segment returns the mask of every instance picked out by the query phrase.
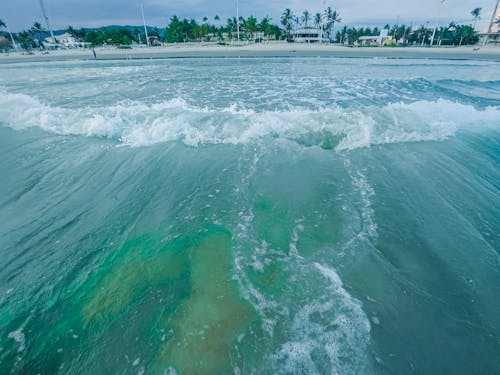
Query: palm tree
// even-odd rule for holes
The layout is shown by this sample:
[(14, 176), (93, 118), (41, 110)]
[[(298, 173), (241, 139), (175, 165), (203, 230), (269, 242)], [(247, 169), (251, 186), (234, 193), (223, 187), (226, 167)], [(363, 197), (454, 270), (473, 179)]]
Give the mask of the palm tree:
[(258, 30), (258, 26), (257, 19), (251, 15), (245, 22), (245, 30), (246, 36), (248, 41), (254, 41), (255, 34)]
[(238, 21), (237, 22), (236, 17), (231, 17), (233, 18), (228, 18), (227, 23), (227, 31), (229, 35), (229, 36), (232, 40), (233, 35), (234, 31), (235, 33), (237, 29), (237, 25)]
[(31, 39), (30, 31), (22, 31), (17, 34), (17, 37), (19, 41), (22, 48), (27, 50), (32, 48), (34, 47), (33, 42), (34, 42), (32, 38)]
[(286, 33), (287, 41), (291, 42), (291, 32), (293, 28), (293, 22), (295, 17), (294, 16), (292, 12), (288, 7), (287, 9), (285, 9), (281, 17), (281, 23), (284, 27), (286, 31)]
[(331, 41), (331, 36), (333, 32), (335, 22), (341, 22), (340, 14), (336, 11), (332, 10), (329, 6), (325, 11), (325, 15), (326, 23), (325, 27), (328, 34), (329, 41), (330, 39)]
[(314, 23), (315, 27), (319, 29), (321, 27), (322, 21), (322, 17), (321, 13), (316, 13), (314, 17)]
[(270, 17), (266, 15), (262, 20), (259, 27), (263, 34), (266, 39), (272, 34), (272, 26), (270, 22), (271, 18)]
[(471, 15), (472, 15), (474, 19), (474, 23), (473, 27), (475, 30), (477, 20), (480, 19), (480, 15), (482, 10), (482, 8), (478, 7), (476, 8), (475, 8), (471, 11)]
[(67, 28), (66, 32), (72, 35), (73, 36), (75, 36), (76, 32), (76, 31), (71, 25)]
[(39, 22), (35, 22), (32, 27), (31, 26), (30, 32), (34, 33), (38, 33), (39, 38), (38, 39), (38, 40), (41, 45), (42, 39), (42, 32), (44, 32), (46, 31)]
[(309, 20), (310, 20), (310, 14), (308, 10), (305, 10), (303, 13), (303, 17), (302, 15), (301, 20), (303, 23), (305, 28), (307, 28)]
[(6, 28), (8, 33), (9, 33), (11, 39), (12, 45), (15, 48), (13, 49), (17, 49), (18, 48), (13, 36), (9, 29), (7, 27), (6, 23), (2, 20), (0, 18), (0, 28)]
[(296, 16), (293, 17), (294, 28), (298, 28), (300, 24), (300, 17)]

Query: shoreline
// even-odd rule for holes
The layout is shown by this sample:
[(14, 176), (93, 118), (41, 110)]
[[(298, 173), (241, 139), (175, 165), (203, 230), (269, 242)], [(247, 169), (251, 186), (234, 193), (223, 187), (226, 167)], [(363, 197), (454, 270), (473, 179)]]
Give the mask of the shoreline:
[[(349, 47), (334, 45), (315, 45), (292, 43), (277, 43), (230, 46), (223, 46), (212, 44), (192, 43), (188, 44), (175, 44), (159, 47), (137, 47), (129, 49), (119, 49), (115, 47), (102, 47), (96, 48), (97, 60), (103, 61), (110, 60), (157, 59), (184, 58), (216, 58), (305, 57), (362, 58), (417, 59), (456, 60), (478, 60), (500, 62), (500, 48), (471, 46), (463, 47)], [(78, 50), (67, 50), (51, 51), (47, 54), (42, 54), (39, 50), (32, 55), (23, 55), (19, 52), (0, 54), (0, 64), (28, 62), (43, 62), (77, 60), (82, 61), (94, 59), (91, 49), (80, 49)]]

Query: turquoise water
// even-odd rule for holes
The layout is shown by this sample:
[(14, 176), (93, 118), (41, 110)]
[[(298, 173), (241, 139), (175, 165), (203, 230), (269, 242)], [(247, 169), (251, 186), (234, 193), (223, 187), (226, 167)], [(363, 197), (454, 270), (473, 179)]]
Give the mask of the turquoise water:
[(500, 373), (500, 64), (491, 62), (413, 60), (300, 58), (292, 59), (205, 59), (109, 62), (32, 63), (0, 66), (0, 373), (143, 374), (387, 374)]

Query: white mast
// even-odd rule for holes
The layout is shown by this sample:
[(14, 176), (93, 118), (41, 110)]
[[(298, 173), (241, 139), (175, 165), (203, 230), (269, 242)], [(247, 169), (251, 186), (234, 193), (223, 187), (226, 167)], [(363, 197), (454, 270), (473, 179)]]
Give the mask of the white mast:
[(493, 24), (495, 20), (496, 15), (499, 4), (499, 0), (497, 0), (495, 8), (492, 15), (490, 23), (488, 28), (487, 33), (484, 37), (483, 45), (486, 45), (488, 41), (489, 34), (491, 34), (492, 30)]
[(18, 47), (14, 39), (9, 27), (7, 23), (6, 22), (6, 27), (11, 39), (13, 45), (15, 50), (19, 49), (18, 48)]
[[(434, 41), (435, 36), (437, 29), (437, 24), (438, 20), (436, 20), (436, 22), (431, 39), (430, 44), (430, 46), (432, 46)], [(447, 0), (440, 0), (440, 4), (438, 13), (438, 17), (437, 18), (439, 19), (441, 11), (441, 10), (443, 3)]]
[(46, 25), (50, 33), (53, 43), (56, 43), (56, 40), (54, 36), (51, 28), (49, 22), (48, 18), (46, 14), (45, 7), (43, 1), (44, 0), (39, 0), (40, 6), (43, 14), (44, 20), (45, 18)]
[(236, 0), (236, 8), (237, 18), (237, 37), (238, 43), (239, 45), (240, 37), (239, 20), (239, 0)]
[[(323, 44), (323, 15), (321, 10), (320, 13), (321, 17), (320, 28), (320, 44)], [(326, 6), (326, 0), (323, 0), (323, 7)]]
[(150, 45), (148, 33), (146, 24), (145, 19), (143, 5), (141, 2), (141, 10), (143, 23), (146, 39), (148, 48)]
[(494, 10), (492, 15), (488, 30), (488, 33), (491, 33), (492, 31), (492, 27), (495, 20), (496, 15), (499, 3), (499, 0), (497, 0), (497, 2)]

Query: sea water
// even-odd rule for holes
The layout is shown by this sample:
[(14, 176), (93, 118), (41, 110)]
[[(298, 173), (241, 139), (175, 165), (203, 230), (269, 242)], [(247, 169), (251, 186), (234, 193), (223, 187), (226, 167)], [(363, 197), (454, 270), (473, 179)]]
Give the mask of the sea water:
[(273, 59), (250, 58), (24, 63), (0, 66), (0, 373), (144, 374), (323, 374), (500, 373), (500, 64), (495, 62), (417, 60), (305, 58)]

